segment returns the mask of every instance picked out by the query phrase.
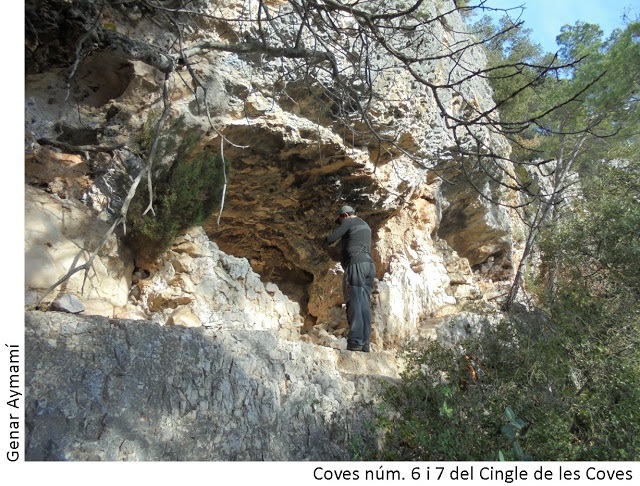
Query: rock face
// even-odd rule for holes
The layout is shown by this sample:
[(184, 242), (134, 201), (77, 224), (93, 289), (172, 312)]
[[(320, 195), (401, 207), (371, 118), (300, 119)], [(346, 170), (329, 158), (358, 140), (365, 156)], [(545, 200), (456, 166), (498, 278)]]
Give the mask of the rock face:
[[(109, 224), (98, 219), (78, 200), (61, 198), (30, 186), (25, 187), (25, 284), (28, 290), (27, 299), (34, 304), (55, 283), (71, 269), (74, 263), (78, 266), (84, 264), (109, 228)], [(88, 312), (115, 314), (115, 310), (127, 304), (133, 269), (133, 258), (116, 236), (112, 235), (103, 246), (85, 280), (85, 271), (79, 271), (56, 290), (81, 295)], [(47, 295), (46, 300), (50, 303), (56, 296), (55, 292)]]
[[(172, 162), (175, 149), (186, 133), (197, 137), (194, 153), (203, 150), (222, 151), (232, 167), (223, 212), (204, 224), (205, 233), (227, 254), (247, 258), (251, 268), (299, 304), (307, 330), (315, 325), (332, 326), (336, 318), (335, 307), (340, 304), (339, 275), (332, 271), (336, 260), (320, 249), (320, 241), (331, 229), (335, 210), (345, 202), (353, 205), (379, 235), (392, 232), (399, 213), (412, 212), (411, 225), (430, 227), (422, 248), (423, 255), (433, 240), (441, 239), (474, 267), (492, 258), (507, 270), (513, 266), (511, 247), (512, 222), (504, 210), (487, 202), (455, 167), (460, 164), (458, 144), (472, 143), (470, 139), (457, 139), (444, 122), (431, 92), (404, 73), (376, 77), (375, 90), (386, 94), (373, 112), (371, 122), (377, 133), (397, 140), (397, 148), (382, 153), (362, 135), (356, 140), (336, 124), (329, 105), (318, 104), (307, 89), (294, 89), (296, 96), (274, 96), (274, 86), (278, 86), (281, 60), (214, 51), (201, 54), (197, 69), (198, 78), (206, 90), (208, 107), (215, 130), (211, 129), (199, 99), (177, 78), (169, 85), (172, 123), (160, 143), (156, 166)], [(57, 43), (28, 43), (29, 72), (26, 85), (27, 132), (36, 140), (83, 147), (91, 143), (109, 147), (130, 147), (105, 153), (84, 152), (85, 157), (74, 155), (87, 168), (72, 178), (66, 174), (55, 173), (56, 184), (33, 175), (29, 180), (72, 197), (82, 182), (84, 200), (104, 215), (118, 210), (135, 156), (133, 149), (142, 143), (141, 134), (160, 109), (162, 78), (158, 70), (140, 60), (118, 61), (106, 51), (95, 51), (77, 66), (77, 74), (67, 88), (64, 54), (71, 63), (74, 50), (59, 52), (70, 41), (48, 24), (32, 35), (54, 37)], [(170, 34), (157, 28), (150, 15), (123, 7), (109, 10), (105, 22), (131, 38), (156, 39), (155, 45), (166, 45)], [(374, 246), (380, 280), (393, 273), (398, 282), (413, 279), (402, 270), (416, 266), (415, 258), (399, 248), (397, 237), (391, 243), (380, 238)], [(491, 102), (491, 92), (481, 79), (461, 85), (457, 94), (443, 91), (441, 100), (453, 115), (462, 116), (470, 99), (482, 110)], [(449, 309), (452, 301), (445, 296), (447, 276), (439, 272), (416, 313), (427, 316)], [(434, 49), (464, 41), (464, 26), (458, 15), (449, 15), (447, 27), (434, 23)], [(229, 1), (217, 2), (210, 13), (217, 18), (233, 18), (256, 5)], [(212, 42), (246, 35), (240, 24), (229, 22), (211, 29)], [(455, 69), (455, 64), (446, 59), (420, 67), (436, 81)], [(505, 140), (488, 131), (475, 134), (497, 153), (509, 153)], [(51, 16), (60, 15), (60, 23), (76, 17), (63, 13), (72, 6), (52, 0), (44, 2)], [(500, 187), (481, 177), (473, 182), (495, 200), (503, 198)], [(481, 51), (471, 49), (466, 57), (469, 72), (480, 68), (485, 57)], [(33, 142), (28, 146), (28, 158), (39, 162), (50, 149)], [(426, 267), (443, 256), (435, 254), (424, 261)], [(74, 8), (90, 10), (90, 2), (81, 2)], [(417, 154), (419, 163), (402, 152)], [(272, 2), (276, 9), (287, 2)], [(77, 103), (68, 103), (69, 92)]]
[(141, 310), (153, 320), (162, 324), (168, 323), (187, 322), (192, 326), (199, 325), (214, 329), (285, 330), (298, 334), (302, 323), (299, 305), (288, 298), (272, 283), (264, 284), (259, 275), (254, 272), (246, 259), (233, 257), (220, 251), (215, 243), (211, 242), (201, 228), (194, 228), (188, 233), (178, 238), (170, 250), (162, 257), (162, 262), (149, 278), (139, 280), (133, 293)]
[(179, 326), (166, 327), (147, 321), (113, 320), (98, 316), (82, 317), (53, 312), (28, 312), (26, 316), (26, 380), (26, 423), (29, 434), (25, 455), (27, 460), (156, 460), (243, 460), (247, 461), (310, 460), (348, 460), (350, 441), (366, 431), (361, 428), (370, 414), (370, 401), (384, 379), (398, 378), (392, 355), (353, 353), (283, 339), (274, 331), (193, 329)]
[[(98, 49), (82, 59), (70, 81), (68, 68), (74, 65), (76, 44), (89, 27), (76, 20), (93, 11), (93, 1), (31, 0), (27, 2), (26, 153), (26, 304), (44, 309), (60, 293), (75, 295), (86, 308), (79, 316), (29, 311), (26, 320), (29, 459), (120, 460), (257, 460), (348, 459), (348, 444), (365, 419), (363, 407), (374, 399), (380, 377), (394, 380), (398, 375), (397, 353), (407, 341), (428, 336), (454, 340), (489, 321), (472, 313), (494, 311), (509, 282), (517, 255), (513, 219), (498, 205), (487, 202), (512, 197), (483, 174), (462, 175), (460, 150), (472, 141), (454, 135), (445, 122), (431, 92), (402, 73), (377, 77), (374, 88), (385, 95), (370, 120), (377, 132), (398, 141), (394, 149), (383, 149), (363, 135), (345, 134), (328, 105), (318, 104), (308, 89), (298, 85), (286, 96), (276, 94), (282, 60), (248, 53), (210, 51), (197, 56), (196, 71), (202, 85), (194, 93), (175, 71), (167, 83), (170, 123), (159, 141), (154, 166), (161, 170), (176, 160), (177, 148), (188, 136), (194, 140), (193, 152), (208, 150), (228, 159), (231, 168), (223, 210), (184, 234), (155, 262), (136, 260), (121, 242), (122, 228), (106, 241), (84, 283), (81, 271), (39, 302), (45, 291), (68, 271), (74, 259), (83, 264), (121, 210), (125, 196), (144, 162), (140, 155), (150, 143), (149, 132), (162, 110), (163, 61)], [(372, 299), (373, 332), (370, 356), (346, 353), (346, 321), (342, 304), (340, 267), (334, 251), (322, 252), (320, 242), (331, 230), (335, 212), (344, 202), (354, 206), (373, 229), (377, 280)], [(117, 8), (105, 5), (100, 31), (111, 38), (125, 35), (155, 46), (178, 46), (178, 40), (158, 27), (151, 14), (127, 3)], [(442, 95), (443, 108), (458, 116), (469, 108), (464, 100), (473, 100), (481, 111), (491, 101), (491, 91), (481, 79)], [(456, 14), (447, 17), (448, 25), (434, 23), (434, 49), (464, 41), (463, 21)], [(260, 2), (192, 2), (216, 19), (231, 18)], [(246, 35), (241, 23), (210, 20), (209, 41), (224, 42)], [(487, 130), (472, 134), (500, 155), (510, 152), (504, 139)], [(444, 79), (456, 66), (445, 59), (421, 67), (426, 75)], [(468, 69), (473, 72), (483, 64), (483, 53), (472, 49)], [(429, 2), (430, 14), (450, 10), (451, 1)], [(287, 2), (265, 2), (271, 9)]]

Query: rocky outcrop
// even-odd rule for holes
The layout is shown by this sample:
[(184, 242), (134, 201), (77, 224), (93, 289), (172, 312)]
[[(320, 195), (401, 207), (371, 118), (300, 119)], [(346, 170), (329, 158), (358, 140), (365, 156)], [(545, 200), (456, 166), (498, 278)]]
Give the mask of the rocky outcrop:
[(45, 296), (45, 292), (71, 269), (85, 263), (109, 229), (109, 224), (96, 218), (80, 201), (70, 198), (62, 198), (27, 185), (25, 191), (25, 284), (27, 288), (26, 305), (38, 305), (43, 296), (50, 304), (59, 292), (81, 295), (88, 313), (112, 315), (128, 303), (131, 278), (134, 269), (133, 258), (119, 239), (113, 234), (101, 248), (89, 272), (79, 271), (54, 291)]
[[(42, 311), (58, 294), (75, 295), (86, 308), (77, 315), (31, 310), (46, 290), (76, 263), (83, 263), (122, 208), (124, 197), (145, 162), (141, 155), (150, 147), (150, 131), (162, 111), (163, 59), (149, 60), (141, 50), (128, 56), (102, 47), (79, 60), (71, 80), (68, 69), (75, 61), (75, 44), (89, 27), (78, 24), (94, 2), (28, 1), (26, 104), (26, 293), (30, 311), (26, 315), (28, 458), (36, 460), (332, 460), (349, 459), (348, 444), (361, 430), (381, 380), (398, 378), (398, 352), (409, 341), (428, 336), (451, 341), (495, 322), (474, 312), (495, 313), (516, 261), (513, 218), (495, 202), (513, 196), (477, 170), (469, 177), (458, 168), (475, 137), (499, 154), (508, 154), (506, 140), (488, 130), (478, 129), (469, 138), (455, 136), (440, 115), (442, 108), (462, 117), (469, 99), (482, 111), (492, 98), (488, 85), (478, 79), (443, 94), (438, 107), (431, 91), (400, 72), (377, 77), (375, 89), (384, 94), (372, 114), (372, 128), (397, 142), (385, 148), (368, 138), (362, 125), (350, 133), (337, 121), (329, 104), (319, 103), (307, 86), (292, 83), (286, 96), (278, 91), (282, 59), (248, 53), (208, 51), (199, 55), (194, 65), (202, 85), (195, 91), (176, 73), (168, 79), (169, 122), (159, 141), (153, 169), (170, 166), (187, 134), (194, 143), (193, 152), (223, 153), (231, 168), (223, 209), (199, 226), (188, 230), (156, 261), (135, 260), (121, 242), (122, 229), (108, 239), (87, 276), (76, 274), (39, 304)], [(340, 267), (335, 250), (323, 251), (320, 242), (332, 228), (335, 210), (345, 202), (353, 205), (373, 229), (377, 279), (372, 300), (372, 354), (347, 353)], [(91, 40), (104, 47), (106, 37), (144, 39), (146, 46), (176, 46), (179, 41), (158, 27), (151, 14), (126, 4), (105, 7), (99, 33)], [(434, 26), (435, 49), (464, 40), (462, 20), (454, 13)], [(247, 34), (240, 23), (205, 20), (211, 41), (224, 42)], [(257, 2), (193, 2), (219, 20)], [(457, 65), (446, 59), (421, 66), (424, 75), (439, 79), (451, 74)], [(482, 52), (472, 49), (466, 61), (471, 72), (484, 63)], [(438, 1), (425, 6), (435, 16)], [(38, 12), (48, 20), (40, 26)]]
[[(385, 94), (372, 114), (371, 125), (378, 133), (398, 141), (396, 148), (386, 147), (383, 154), (361, 134), (357, 140), (336, 123), (329, 104), (318, 103), (307, 88), (291, 86), (297, 97), (273, 95), (280, 78), (280, 59), (214, 51), (201, 54), (196, 73), (206, 91), (209, 114), (216, 130), (211, 129), (202, 102), (178, 77), (170, 84), (171, 124), (159, 144), (156, 167), (172, 162), (174, 153), (168, 147), (177, 147), (186, 133), (197, 138), (195, 150), (223, 151), (232, 171), (220, 220), (217, 214), (203, 226), (208, 235), (226, 254), (247, 258), (251, 268), (299, 304), (306, 329), (317, 325), (334, 327), (341, 293), (335, 291), (341, 277), (333, 271), (336, 259), (320, 250), (319, 242), (331, 228), (334, 211), (344, 202), (351, 203), (379, 235), (396, 232), (397, 215), (409, 212), (416, 216), (407, 224), (430, 227), (425, 244), (419, 243), (423, 256), (438, 238), (443, 239), (455, 253), (475, 267), (492, 258), (508, 273), (513, 266), (510, 237), (513, 223), (506, 211), (487, 201), (504, 197), (500, 188), (485, 177), (470, 181), (452, 168), (461, 163), (459, 152), (474, 139), (456, 138), (440, 116), (432, 92), (401, 72), (376, 78), (375, 91)], [(70, 85), (59, 67), (63, 55), (41, 40), (29, 55), (39, 62), (30, 68), (26, 86), (27, 133), (37, 140), (82, 147), (91, 143), (106, 147), (124, 147), (105, 152), (87, 152), (77, 157), (85, 163), (84, 177), (93, 183), (82, 197), (103, 215), (118, 210), (118, 201), (128, 186), (136, 148), (144, 143), (145, 132), (160, 110), (162, 73), (138, 57), (119, 61), (110, 50), (97, 50), (80, 63)], [(416, 300), (410, 313), (426, 317), (449, 311), (453, 301), (447, 295), (447, 277), (435, 269), (443, 256), (436, 251), (422, 262), (429, 272), (427, 295)], [(168, 43), (168, 34), (157, 27), (148, 11), (145, 16), (125, 6), (122, 11), (109, 8), (106, 23), (130, 38), (156, 39), (159, 46)], [(418, 265), (416, 257), (400, 248), (395, 237), (393, 246), (380, 239), (375, 246), (379, 280), (394, 277), (399, 284), (414, 279), (402, 272)], [(442, 101), (454, 116), (463, 116), (469, 99), (480, 109), (491, 103), (491, 92), (482, 80), (461, 84), (457, 93), (442, 91)], [(433, 49), (463, 41), (464, 26), (458, 15), (449, 15), (446, 26), (434, 23), (434, 38), (440, 39)], [(253, 5), (230, 1), (216, 3), (214, 18), (232, 18)], [(245, 35), (240, 25), (232, 22), (209, 30), (212, 42)], [(509, 153), (505, 140), (488, 130), (473, 134), (497, 153)], [(456, 64), (446, 59), (419, 67), (437, 80), (454, 69)], [(469, 72), (480, 68), (485, 57), (480, 50), (471, 50), (465, 58)], [(70, 185), (69, 178), (57, 173), (57, 192)], [(36, 155), (43, 150), (36, 141), (27, 148)], [(37, 35), (56, 35), (49, 25)], [(42, 61), (48, 56), (55, 61), (52, 67)], [(480, 196), (473, 186), (482, 187), (486, 194)], [(109, 76), (98, 74), (108, 67)], [(426, 6), (435, 15), (434, 4)], [(417, 286), (423, 294), (426, 283)], [(69, 94), (77, 101), (69, 104)]]
[(162, 256), (162, 262), (149, 278), (139, 279), (132, 293), (133, 300), (144, 314), (160, 324), (183, 324), (219, 329), (269, 330), (287, 331), (298, 335), (302, 322), (299, 305), (285, 296), (275, 284), (262, 282), (259, 275), (254, 272), (246, 259), (231, 256), (220, 251), (215, 243), (211, 242), (201, 228), (194, 228), (188, 233), (177, 239), (170, 250)]
[(244, 460), (248, 461), (309, 460), (349, 460), (351, 441), (366, 433), (364, 423), (371, 418), (372, 401), (383, 381), (397, 379), (398, 371), (392, 354), (368, 354), (339, 351), (306, 343), (283, 340), (273, 331), (194, 329), (180, 326), (164, 327), (149, 321), (115, 320), (97, 316), (85, 317), (53, 312), (27, 312), (25, 325), (26, 365), (26, 422), (28, 438), (25, 454), (27, 460), (108, 460), (145, 461)]
[[(25, 320), (26, 369), (25, 374), (26, 422), (28, 437), (25, 453), (27, 460), (156, 460), (269, 460), (350, 460), (353, 445), (370, 436), (366, 424), (375, 418), (376, 401), (385, 384), (398, 380), (401, 366), (394, 351), (356, 353), (289, 338), (277, 330), (217, 329), (179, 325), (163, 326), (152, 321), (119, 319), (54, 312), (28, 311)], [(434, 320), (425, 337), (436, 337), (446, 346), (460, 346), (464, 339), (493, 329), (502, 318), (496, 314), (459, 313)]]
[[(228, 255), (209, 239), (202, 228), (196, 227), (178, 238), (151, 272), (135, 269), (126, 249), (112, 236), (113, 246), (107, 245), (94, 263), (83, 289), (84, 272), (79, 272), (39, 303), (42, 309), (58, 295), (72, 295), (83, 302), (84, 314), (128, 319), (151, 320), (159, 324), (219, 329), (274, 330), (287, 339), (301, 339), (337, 349), (345, 349), (347, 324), (341, 298), (340, 281), (342, 269), (336, 264), (324, 282), (336, 303), (329, 308), (324, 321), (305, 328), (304, 313), (299, 302), (285, 294), (274, 282), (264, 281), (261, 275), (255, 272), (247, 259)], [(434, 243), (430, 236), (434, 230), (433, 214), (424, 212), (431, 206), (420, 198), (411, 211), (399, 213), (377, 236), (377, 249), (391, 267), (377, 282), (372, 299), (373, 343), (375, 350), (395, 349), (420, 334), (431, 317), (451, 314), (472, 304), (488, 304), (491, 294), (482, 290), (470, 268), (445, 242)], [(82, 264), (88, 253), (68, 239), (80, 237), (47, 219), (52, 214), (59, 214), (57, 221), (85, 223), (84, 229), (95, 227), (95, 231), (82, 233), (83, 245), (89, 248), (96, 244), (109, 226), (93, 218), (92, 210), (78, 203), (28, 187), (27, 220), (25, 242), (28, 294), (35, 304), (46, 289), (68, 270), (77, 256)], [(49, 259), (36, 258), (42, 251)], [(42, 284), (36, 283), (48, 276), (49, 280)], [(70, 212), (67, 218), (60, 216), (66, 211)], [(69, 251), (59, 251), (67, 246)]]

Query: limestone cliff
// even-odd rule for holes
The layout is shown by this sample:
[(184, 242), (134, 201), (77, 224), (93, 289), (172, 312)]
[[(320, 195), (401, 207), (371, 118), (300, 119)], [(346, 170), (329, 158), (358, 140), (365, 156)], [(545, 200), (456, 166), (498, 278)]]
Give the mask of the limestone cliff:
[[(409, 340), (436, 334), (436, 326), (455, 326), (460, 322), (478, 322), (462, 312), (496, 313), (517, 257), (516, 224), (504, 208), (489, 201), (514, 198), (485, 174), (462, 172), (459, 145), (470, 142), (451, 132), (431, 92), (402, 73), (377, 78), (375, 90), (386, 94), (371, 119), (375, 129), (396, 139), (393, 150), (345, 132), (327, 104), (321, 104), (301, 85), (279, 91), (282, 59), (257, 54), (214, 50), (202, 53), (195, 65), (201, 86), (192, 89), (178, 70), (166, 77), (161, 58), (146, 58), (139, 53), (116, 54), (113, 45), (122, 37), (169, 49), (179, 40), (159, 27), (153, 14), (133, 4), (106, 5), (98, 17), (92, 1), (31, 0), (27, 4), (26, 151), (26, 305), (44, 310), (59, 294), (74, 294), (86, 306), (82, 316), (28, 310), (26, 322), (29, 459), (252, 459), (347, 459), (349, 442), (362, 428), (364, 418), (352, 411), (373, 400), (381, 378), (398, 378), (397, 351)], [(170, 165), (187, 133), (197, 140), (192, 152), (213, 151), (229, 160), (230, 176), (222, 211), (179, 237), (167, 252), (155, 261), (136, 260), (122, 243), (120, 228), (100, 250), (86, 279), (81, 272), (45, 296), (45, 292), (76, 262), (85, 262), (117, 215), (141, 162), (140, 153), (150, 123), (162, 110), (163, 83), (168, 89), (170, 123), (160, 139), (156, 166)], [(374, 337), (371, 356), (344, 352), (346, 323), (341, 306), (340, 267), (318, 244), (330, 229), (336, 208), (351, 203), (373, 228), (378, 278), (372, 301)], [(256, 33), (226, 19), (253, 11), (256, 2), (192, 2), (209, 15), (203, 40), (221, 43)], [(484, 81), (475, 79), (442, 96), (451, 112), (464, 112), (468, 99), (485, 106), (492, 96)], [(433, 29), (434, 49), (464, 41), (464, 25), (455, 11)], [(505, 139), (487, 129), (475, 134), (497, 153), (509, 153)], [(453, 72), (450, 58), (423, 67), (437, 77)], [(100, 47), (77, 59), (76, 47), (88, 41)], [(470, 49), (468, 62), (483, 63), (482, 51)], [(285, 8), (286, 2), (265, 2), (271, 8)], [(159, 2), (169, 10), (181, 3)], [(94, 18), (99, 30), (86, 24)]]
[(364, 432), (363, 423), (374, 392), (379, 389), (378, 377), (389, 375), (388, 359), (382, 356), (346, 356), (323, 347), (281, 339), (275, 331), (193, 329), (181, 326), (165, 327), (149, 322), (110, 319), (98, 316), (72, 316), (67, 314), (29, 312), (26, 321), (28, 407), (26, 411), (26, 424), (29, 431), (27, 459), (35, 460), (347, 460), (351, 442)]

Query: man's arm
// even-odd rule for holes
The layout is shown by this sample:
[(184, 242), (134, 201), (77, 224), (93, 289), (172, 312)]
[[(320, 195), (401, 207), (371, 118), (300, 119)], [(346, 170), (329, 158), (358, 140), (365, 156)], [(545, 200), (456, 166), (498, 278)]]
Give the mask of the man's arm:
[(334, 230), (331, 234), (327, 236), (323, 242), (322, 247), (325, 248), (332, 245), (342, 237), (348, 230), (349, 226), (345, 220), (341, 223), (339, 227)]

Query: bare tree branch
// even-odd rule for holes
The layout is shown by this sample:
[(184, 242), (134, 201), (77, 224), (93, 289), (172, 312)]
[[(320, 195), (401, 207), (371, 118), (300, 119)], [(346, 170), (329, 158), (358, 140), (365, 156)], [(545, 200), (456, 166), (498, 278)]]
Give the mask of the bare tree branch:
[(149, 199), (149, 203), (146, 209), (144, 210), (143, 215), (150, 211), (155, 215), (153, 208), (153, 198), (152, 175), (152, 166), (155, 154), (158, 146), (158, 142), (162, 133), (163, 128), (169, 113), (170, 104), (169, 101), (168, 87), (169, 79), (169, 73), (166, 73), (163, 85), (163, 111), (157, 125), (153, 141), (147, 157), (146, 168), (148, 185)]
[(65, 275), (47, 289), (43, 295), (38, 299), (37, 306), (41, 303), (47, 295), (60, 285), (68, 280), (72, 276), (78, 272), (84, 270), (85, 274), (83, 279), (82, 292), (84, 291), (84, 287), (89, 271), (92, 267), (95, 258), (108, 239), (113, 233), (116, 228), (121, 222), (121, 218), (119, 216), (113, 223), (109, 229), (103, 236), (84, 264), (77, 266), (77, 263), (81, 255), (85, 250), (80, 250), (73, 261), (70, 270)]

